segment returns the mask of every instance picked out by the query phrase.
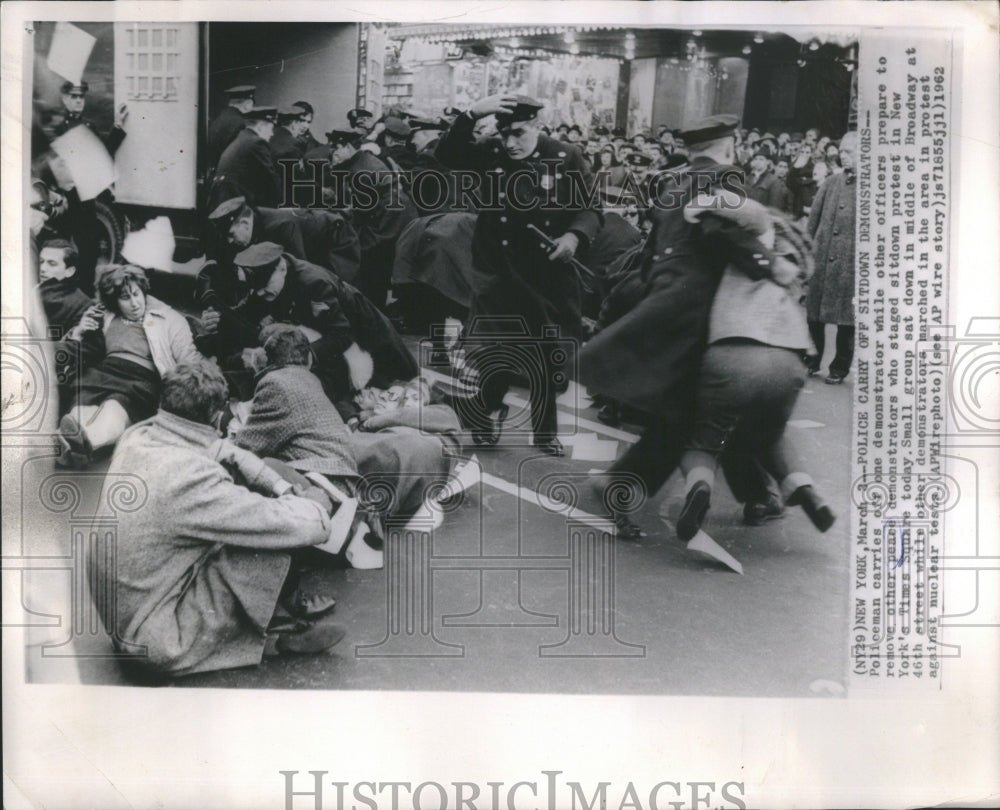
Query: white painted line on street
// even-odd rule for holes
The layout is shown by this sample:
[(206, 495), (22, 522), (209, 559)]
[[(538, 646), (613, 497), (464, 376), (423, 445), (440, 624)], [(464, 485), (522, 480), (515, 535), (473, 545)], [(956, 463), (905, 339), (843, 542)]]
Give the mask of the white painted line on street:
[(608, 518), (602, 518), (574, 507), (567, 511), (565, 505), (524, 487), (520, 487), (503, 479), (488, 473), (483, 472), (481, 478), (482, 482), (546, 511), (562, 514), (567, 519), (576, 520), (599, 530), (610, 532), (614, 530), (614, 522)]

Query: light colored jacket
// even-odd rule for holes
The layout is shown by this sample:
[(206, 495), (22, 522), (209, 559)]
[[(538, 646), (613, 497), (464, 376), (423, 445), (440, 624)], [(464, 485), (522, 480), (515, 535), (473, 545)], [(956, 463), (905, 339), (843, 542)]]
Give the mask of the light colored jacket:
[[(212, 428), (163, 411), (127, 430), (117, 446), (105, 480), (109, 502), (123, 504), (116, 514), (116, 535), (109, 553), (95, 555), (90, 569), (98, 578), (94, 591), (108, 596), (99, 600), (102, 618), (120, 650), (141, 654), (141, 662), (155, 671), (176, 675), (258, 664), (262, 657), (265, 634), (291, 561), (285, 550), (326, 542), (330, 528), (326, 512), (313, 501), (290, 494), (272, 498), (241, 485), (223, 463), (244, 452), (223, 441)], [(141, 478), (140, 497), (130, 501), (112, 496), (112, 490), (134, 481)], [(269, 488), (263, 476), (253, 474), (257, 484)]]
[[(805, 311), (800, 301), (802, 294), (802, 285), (791, 278), (782, 278), (790, 286), (784, 286), (769, 279), (754, 280), (729, 265), (725, 270), (714, 298), (709, 324), (709, 344), (731, 338), (742, 338), (781, 348), (811, 351), (813, 348), (807, 325)], [(775, 257), (775, 275), (780, 277), (783, 265), (787, 265), (789, 274), (798, 268), (780, 257)]]
[[(152, 296), (147, 296), (147, 304), (142, 326), (150, 347), (153, 363), (161, 378), (180, 364), (197, 361), (203, 359), (194, 344), (190, 328), (184, 316), (166, 304)], [(103, 331), (119, 316), (109, 310), (104, 316)]]

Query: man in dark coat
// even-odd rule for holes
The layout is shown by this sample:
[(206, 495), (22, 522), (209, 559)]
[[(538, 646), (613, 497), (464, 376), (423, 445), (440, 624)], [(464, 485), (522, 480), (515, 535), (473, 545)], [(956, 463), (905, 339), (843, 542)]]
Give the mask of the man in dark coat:
[(278, 110), (277, 123), (269, 142), (275, 164), (281, 172), (279, 161), (284, 160), (300, 161), (304, 153), (299, 142), (298, 138), (307, 128), (305, 121), (305, 111), (299, 107), (294, 106)]
[[(581, 336), (581, 292), (576, 272), (569, 262), (581, 247), (586, 247), (602, 227), (602, 214), (593, 196), (573, 192), (592, 185), (589, 169), (578, 149), (540, 134), (537, 114), (543, 105), (525, 96), (495, 96), (483, 99), (458, 118), (438, 144), (437, 157), (451, 168), (479, 170), (485, 188), (496, 187), (499, 205), (488, 207), (479, 214), (473, 238), (473, 260), (478, 270), (489, 277), (489, 282), (474, 293), (470, 317), (488, 323), (488, 316), (517, 316), (530, 337), (541, 338), (557, 326), (560, 339), (573, 339)], [(540, 366), (528, 375), (535, 378), (532, 400), (531, 426), (534, 446), (546, 454), (562, 455), (562, 446), (557, 437), (556, 376), (562, 374), (562, 364), (544, 344), (538, 343)], [(487, 375), (480, 373), (484, 384), (472, 410), (462, 407), (477, 443), (490, 444), (497, 442), (502, 418), (495, 424), (489, 414), (502, 409), (504, 395), (516, 376), (509, 370), (495, 369)], [(502, 338), (483, 345), (470, 333), (465, 340), (472, 349), (470, 360), (482, 370), (511, 353)], [(495, 113), (500, 137), (478, 145), (472, 136), (475, 120)], [(531, 224), (551, 240), (547, 245), (528, 229)], [(516, 173), (528, 182), (509, 182)]]
[(75, 276), (79, 259), (75, 248), (68, 240), (54, 239), (42, 244), (39, 254), (39, 291), (49, 328), (58, 332), (53, 338), (61, 339), (79, 322), (85, 312), (94, 304), (93, 300), (78, 288)]
[(303, 109), (303, 117), (304, 127), (297, 139), (302, 154), (306, 155), (312, 150), (323, 145), (313, 136), (310, 127), (314, 118), (314, 108), (308, 101), (300, 100), (295, 102), (292, 106)]
[(825, 382), (832, 385), (841, 383), (848, 374), (853, 360), (855, 333), (854, 299), (855, 283), (855, 233), (857, 188), (855, 182), (857, 135), (854, 131), (846, 133), (840, 143), (840, 158), (845, 170), (827, 179), (820, 188), (813, 203), (808, 220), (808, 231), (815, 241), (815, 274), (809, 285), (806, 302), (810, 332), (818, 354), (811, 358), (809, 368), (810, 375), (818, 373), (825, 345), (825, 324), (837, 325), (836, 353)]
[[(205, 279), (214, 285), (202, 293), (202, 301), (219, 309), (220, 318), (215, 330), (196, 339), (196, 343), (225, 361), (245, 348), (258, 346), (260, 329), (269, 323), (280, 322), (306, 327), (317, 363), (315, 370), (332, 402), (340, 403), (349, 398), (353, 390), (352, 383), (352, 370), (343, 354), (354, 343), (372, 358), (371, 383), (382, 388), (399, 379), (411, 380), (418, 372), (416, 361), (388, 320), (359, 290), (323, 268), (287, 254), (275, 243), (265, 242), (248, 247), (235, 257), (235, 266), (231, 275)], [(233, 377), (238, 385), (247, 381)]]
[(209, 125), (206, 138), (207, 166), (210, 171), (215, 168), (221, 155), (246, 125), (245, 115), (254, 107), (255, 85), (242, 85), (229, 88), (224, 91), (229, 103)]
[(248, 246), (262, 242), (274, 242), (280, 244), (289, 255), (328, 268), (344, 281), (355, 283), (359, 272), (360, 246), (358, 237), (351, 224), (338, 212), (316, 209), (274, 208), (255, 208), (247, 204), (245, 198), (238, 196), (223, 202), (209, 214), (209, 220), (215, 225), (220, 237), (220, 243), (227, 246), (215, 259), (222, 265), (231, 265), (233, 257)]
[(361, 267), (357, 285), (379, 309), (384, 309), (390, 282), (396, 241), (405, 226), (418, 214), (409, 196), (402, 187), (399, 176), (393, 173), (383, 161), (361, 148), (358, 132), (344, 130), (333, 130), (327, 134), (331, 147), (330, 163), (324, 172), (324, 200), (349, 216), (361, 242)]
[(752, 277), (767, 277), (773, 258), (755, 238), (734, 224), (715, 217), (691, 221), (683, 209), (702, 191), (725, 190), (736, 206), (745, 196), (741, 172), (731, 164), (735, 154), (734, 133), (738, 120), (735, 116), (721, 115), (705, 119), (682, 134), (693, 156), (688, 170), (674, 177), (665, 194), (657, 194), (650, 211), (654, 227), (638, 262), (639, 288), (639, 300), (632, 301), (630, 310), (587, 343), (580, 355), (581, 379), (592, 395), (606, 396), (651, 415), (651, 426), (608, 472), (637, 475), (649, 494), (657, 492), (680, 460), (684, 428), (690, 416), (698, 368), (707, 339), (708, 319), (715, 292), (725, 267), (731, 262)]
[(280, 206), (283, 187), (268, 142), (272, 136), (277, 113), (274, 107), (255, 107), (246, 114), (247, 124), (225, 150), (219, 160), (213, 180), (209, 201), (210, 211), (223, 201), (237, 195), (243, 195), (251, 205), (274, 208)]
[(750, 171), (747, 181), (747, 190), (749, 198), (765, 206), (785, 212), (790, 206), (790, 193), (783, 180), (779, 179), (772, 168), (772, 159), (766, 151), (758, 151), (750, 161)]

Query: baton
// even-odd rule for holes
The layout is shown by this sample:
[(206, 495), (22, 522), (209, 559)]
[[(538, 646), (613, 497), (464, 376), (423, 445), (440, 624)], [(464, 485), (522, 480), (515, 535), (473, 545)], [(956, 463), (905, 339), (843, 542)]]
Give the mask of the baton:
[[(574, 269), (578, 276), (579, 282), (585, 291), (593, 293), (597, 293), (601, 292), (601, 279), (590, 269), (575, 258), (571, 258), (567, 261)], [(536, 236), (540, 238), (549, 252), (553, 250), (555, 246), (554, 240), (534, 225), (529, 223), (526, 227)]]

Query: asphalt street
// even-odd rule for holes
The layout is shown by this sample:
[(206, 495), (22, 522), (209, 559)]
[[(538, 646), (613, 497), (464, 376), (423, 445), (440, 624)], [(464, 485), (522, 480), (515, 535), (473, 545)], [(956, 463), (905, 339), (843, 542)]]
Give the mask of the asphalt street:
[[(591, 472), (605, 468), (637, 436), (635, 426), (607, 427), (596, 419), (596, 409), (574, 384), (560, 400), (560, 427), (567, 450), (565, 458), (538, 457), (512, 429), (495, 449), (466, 448), (475, 458), (461, 476), (468, 487), (442, 507), (443, 522), (431, 532), (393, 533), (382, 570), (356, 570), (333, 566), (309, 575), (308, 585), (336, 596), (335, 621), (347, 631), (344, 639), (326, 654), (265, 660), (261, 666), (186, 677), (172, 682), (172, 688), (194, 687), (291, 689), (504, 691), (612, 694), (814, 697), (843, 695), (847, 672), (851, 385), (829, 386), (819, 377), (808, 380), (789, 427), (798, 452), (838, 518), (831, 531), (820, 535), (798, 508), (759, 528), (743, 525), (742, 511), (719, 478), (704, 531), (742, 565), (742, 575), (684, 546), (672, 528), (683, 499), (682, 483), (676, 475), (633, 515), (647, 535), (637, 542), (616, 541), (607, 535), (607, 514), (599, 498), (582, 485)], [(129, 682), (107, 653), (111, 643), (102, 630), (74, 634), (80, 680), (89, 683), (112, 684)], [(86, 498), (97, 498), (106, 461), (79, 479)], [(510, 425), (516, 424), (529, 393), (515, 389), (510, 396)], [(44, 661), (31, 671), (46, 681)]]

